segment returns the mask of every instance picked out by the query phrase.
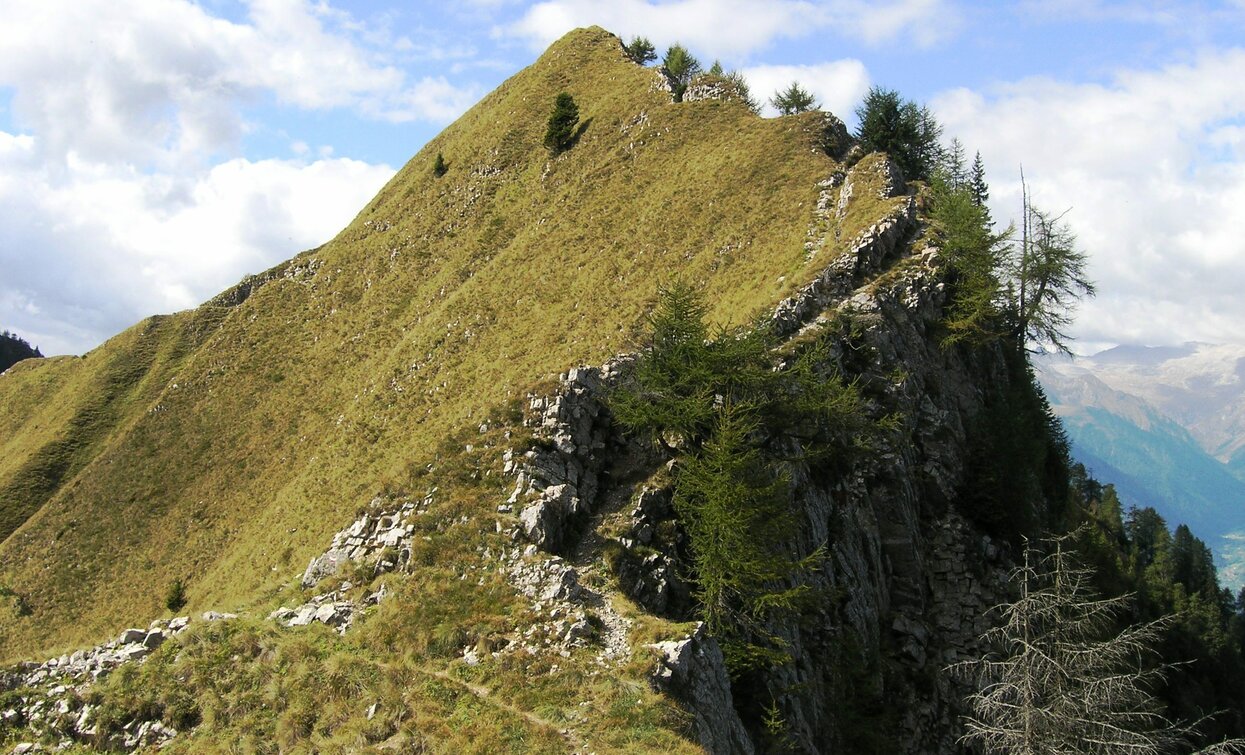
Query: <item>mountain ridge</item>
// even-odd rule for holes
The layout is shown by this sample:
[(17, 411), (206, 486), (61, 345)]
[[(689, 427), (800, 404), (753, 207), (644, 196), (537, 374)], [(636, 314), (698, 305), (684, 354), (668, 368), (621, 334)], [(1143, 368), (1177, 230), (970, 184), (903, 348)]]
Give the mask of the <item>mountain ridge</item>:
[[(33, 731), (52, 745), (206, 751), (776, 751), (957, 752), (970, 682), (947, 665), (982, 656), (991, 608), (1007, 601), (1022, 534), (1086, 522), (1078, 547), (1126, 585), (1117, 515), (1094, 482), (1073, 468), (1022, 349), (1007, 338), (947, 338), (947, 316), (962, 285), (925, 183), (907, 180), (886, 154), (863, 154), (834, 115), (812, 112), (766, 121), (724, 87), (703, 86), (677, 104), (664, 74), (630, 61), (617, 37), (595, 27), (568, 34), (425, 146), (335, 239), (224, 291), (198, 309), (142, 322), (85, 356), (14, 369), (0, 378), (0, 430), (12, 429), (0, 471), (0, 505), (19, 522), (0, 549), (0, 661), (61, 653), (0, 673), (0, 740)], [(730, 438), (661, 431), (655, 443), (627, 423), (620, 402), (659, 352), (658, 322), (681, 291), (688, 294), (677, 323), (694, 358), (675, 367), (675, 381), (692, 375), (692, 403), (722, 424), (739, 401), (756, 430), (743, 433), (742, 455), (764, 467), (710, 478), (747, 488), (741, 512), (774, 520), (730, 531), (741, 552), (760, 545), (760, 598), (740, 588), (721, 612), (704, 602), (709, 578), (684, 481)], [(574, 146), (555, 157), (541, 143), (550, 108), (563, 92), (572, 95), (583, 119)], [(1212, 675), (1236, 667), (1220, 663), (1174, 693), (1192, 709), (1237, 688)]]
[[(1225, 584), (1235, 591), (1245, 584), (1245, 561), (1238, 540), (1245, 531), (1245, 465), (1233, 466), (1233, 456), (1224, 452), (1243, 441), (1232, 436), (1236, 415), (1245, 404), (1232, 377), (1245, 349), (1189, 342), (1179, 347), (1118, 347), (1091, 357), (1072, 361), (1046, 360), (1039, 363), (1038, 375), (1070, 437), (1076, 456), (1103, 481), (1114, 483), (1126, 504), (1153, 507), (1172, 524), (1185, 523), (1207, 538), (1215, 552)], [(1208, 393), (1201, 389), (1209, 383), (1221, 386), (1219, 393)], [(1182, 419), (1167, 413), (1173, 409), (1180, 412)]]
[[(155, 595), (176, 577), (187, 577), (191, 604), (223, 608), (280, 584), (271, 567), (308, 557), (339, 520), (372, 497), (380, 480), (404, 477), (416, 463), (386, 438), (410, 426), (428, 455), (445, 429), (477, 422), (482, 412), (569, 364), (602, 361), (625, 346), (652, 300), (654, 279), (684, 274), (704, 282), (720, 321), (775, 303), (813, 273), (802, 246), (814, 221), (818, 183), (840, 168), (820, 147), (827, 122), (818, 114), (767, 122), (732, 102), (670, 103), (659, 72), (630, 63), (613, 36), (596, 28), (571, 34), (491, 94), (421, 150), (334, 241), (296, 258), (305, 262), (224, 296), (237, 302), (150, 320), (79, 359), (56, 360), (56, 370), (72, 394), (88, 372), (107, 385), (109, 354), (141, 392), (125, 403), (126, 421), (104, 425), (94, 404), (82, 408), (95, 429), (85, 446), (98, 450), (62, 484), (46, 483), (53, 493), (0, 548), (7, 555), (0, 581), (31, 594), (32, 616), (17, 622), (42, 632), (14, 634), (14, 625), (0, 626), (5, 653), (30, 652), (34, 636), (83, 642), (156, 605)], [(67, 443), (53, 428), (74, 426), (51, 393), (47, 372), (32, 368), (13, 372), (0, 385), (5, 407), (27, 405), (13, 396), (41, 397), (48, 417), (7, 434), (10, 470), (0, 488), (22, 486), (46, 449)], [(549, 102), (564, 87), (576, 94), (588, 126), (575, 149), (551, 161), (537, 151)], [(92, 594), (103, 612), (98, 621), (64, 611), (80, 602), (69, 592)], [(440, 180), (430, 170), (434, 154), (445, 153), (451, 170)], [(286, 532), (288, 544), (275, 550), (263, 543), (270, 531)], [(35, 571), (22, 564), (47, 564), (56, 578), (31, 581)], [(140, 363), (164, 352), (166, 369), (145, 372)], [(115, 537), (120, 536), (129, 583), (119, 573)], [(77, 571), (110, 591), (79, 586)], [(519, 228), (506, 219), (517, 213), (534, 221)], [(747, 149), (724, 149), (727, 132)], [(526, 271), (518, 287), (508, 270)], [(264, 458), (277, 462), (270, 470), (255, 467)], [(442, 400), (466, 392), (474, 401)], [(130, 522), (119, 534), (110, 521)], [(180, 341), (182, 331), (202, 344)]]

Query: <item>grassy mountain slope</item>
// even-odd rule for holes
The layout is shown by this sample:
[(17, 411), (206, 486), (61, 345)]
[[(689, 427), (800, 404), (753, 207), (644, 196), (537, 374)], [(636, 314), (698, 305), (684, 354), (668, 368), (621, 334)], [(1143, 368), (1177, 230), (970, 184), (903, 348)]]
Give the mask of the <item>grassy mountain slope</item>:
[(0, 404), (0, 539), (6, 538), (84, 468), (105, 446), (110, 437), (149, 408), (188, 354), (194, 351), (222, 320), (226, 312), (218, 307), (204, 307), (197, 311), (166, 317), (151, 317), (109, 341), (109, 345), (81, 358), (68, 357), (19, 363), (0, 380), (0, 390), (14, 399)]
[[(265, 600), (382, 488), (410, 488), (455, 430), (474, 426), (532, 385), (580, 362), (596, 363), (627, 347), (662, 280), (678, 276), (704, 285), (717, 320), (737, 322), (767, 308), (815, 275), (834, 250), (806, 261), (803, 244), (814, 217), (819, 182), (841, 167), (818, 148), (823, 120), (816, 114), (765, 121), (734, 102), (671, 103), (657, 73), (627, 61), (616, 38), (598, 28), (571, 33), (430, 142), (334, 240), (191, 312), (143, 323), (82, 358), (31, 364), (0, 381), (2, 508), (17, 526), (0, 547), (0, 582), (26, 598), (30, 616), (0, 616), (0, 655), (9, 660), (97, 640), (129, 621), (161, 613), (165, 588), (177, 577), (187, 580), (191, 609), (236, 607)], [(576, 97), (584, 127), (576, 147), (552, 161), (540, 145), (554, 96), (564, 89)], [(865, 197), (846, 222), (873, 222), (886, 208), (864, 212)], [(439, 151), (450, 167), (440, 179), (430, 169)], [(57, 472), (36, 473), (51, 453)], [(858, 228), (829, 229), (846, 241)]]

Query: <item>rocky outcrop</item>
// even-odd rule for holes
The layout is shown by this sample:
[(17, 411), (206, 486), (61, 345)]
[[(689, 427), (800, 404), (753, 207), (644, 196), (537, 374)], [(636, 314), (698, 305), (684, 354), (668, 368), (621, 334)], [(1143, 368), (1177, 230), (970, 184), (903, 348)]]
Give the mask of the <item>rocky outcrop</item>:
[(517, 509), (522, 532), (529, 540), (548, 552), (558, 553), (564, 550), (574, 529), (582, 524), (596, 501), (600, 478), (609, 457), (606, 451), (612, 431), (605, 406), (606, 388), (628, 361), (618, 358), (601, 367), (578, 367), (561, 376), (558, 391), (552, 396), (530, 396), (528, 426), (533, 428), (537, 443), (520, 455), (506, 451), (504, 473), (515, 477), (515, 486), (502, 513)]
[(821, 120), (819, 139), (819, 145), (827, 155), (839, 162), (847, 162), (847, 156), (849, 152), (856, 143), (841, 119), (829, 112), (820, 112)]
[(749, 96), (739, 82), (727, 76), (720, 76), (707, 74), (696, 77), (688, 86), (683, 95), (683, 102), (710, 101), (733, 102), (749, 106)]
[(648, 645), (659, 654), (659, 661), (652, 677), (653, 685), (685, 704), (693, 716), (696, 738), (708, 753), (739, 755), (751, 754), (756, 750), (734, 708), (730, 682), (722, 653), (717, 643), (706, 631), (703, 623), (698, 623), (694, 632), (682, 639)]
[[(904, 251), (904, 243), (918, 228), (915, 197), (907, 197), (879, 221), (857, 235), (849, 245), (847, 251), (829, 262), (815, 278), (794, 295), (780, 302), (771, 318), (779, 335), (785, 337), (793, 335), (816, 317), (855, 293), (857, 289), (881, 272), (887, 264), (894, 262)], [(842, 179), (834, 176), (823, 182), (819, 210), (826, 211), (821, 202), (828, 202), (830, 190), (839, 185), (838, 215), (842, 216), (861, 185), (875, 186), (881, 200), (904, 196), (905, 189), (898, 171), (889, 160), (877, 160), (859, 164)], [(824, 242), (811, 239), (806, 244), (806, 252), (811, 255), (820, 249)]]
[[(914, 253), (911, 242), (921, 234), (914, 198), (891, 162), (869, 157), (847, 174), (826, 179), (818, 209), (828, 227), (841, 225), (856, 200), (890, 204), (884, 218), (865, 229), (803, 289), (777, 306), (772, 320), (780, 336), (829, 339), (826, 369), (856, 380), (876, 418), (891, 418), (868, 452), (833, 470), (791, 464), (791, 500), (799, 523), (789, 549), (796, 558), (823, 551), (823, 565), (803, 578), (825, 601), (800, 619), (767, 627), (790, 650), (792, 662), (752, 674), (731, 696), (720, 651), (703, 634), (662, 644), (661, 684), (692, 711), (706, 747), (715, 752), (744, 752), (771, 736), (761, 729), (759, 710), (769, 710), (784, 723), (782, 738), (798, 752), (829, 752), (848, 739), (841, 716), (857, 696), (896, 702), (895, 725), (880, 735), (899, 753), (953, 753), (963, 689), (943, 671), (945, 665), (978, 652), (987, 609), (1006, 594), (1007, 553), (959, 516), (954, 505), (964, 480), (969, 428), (989, 391), (1010, 379), (1001, 351), (991, 347), (944, 349), (937, 334), (947, 301), (942, 255), (931, 246)], [(538, 440), (532, 449), (508, 459), (507, 471), (518, 478), (511, 503), (520, 506), (521, 533), (545, 550), (564, 552), (577, 541), (581, 523), (601, 500), (631, 499), (630, 517), (614, 541), (623, 549), (613, 568), (619, 587), (652, 613), (666, 613), (679, 571), (677, 542), (655, 536), (660, 526), (670, 529), (669, 491), (652, 488), (629, 492), (605, 473), (604, 460), (621, 450), (600, 397), (616, 367), (575, 371), (563, 378), (556, 397), (531, 399)], [(735, 709), (751, 711), (740, 720)]]
[[(142, 746), (159, 745), (177, 735), (177, 731), (156, 719), (146, 720), (136, 719), (128, 723), (119, 734), (106, 742), (100, 741), (95, 721), (96, 708), (86, 701), (86, 693), (94, 682), (110, 673), (123, 664), (140, 663), (169, 638), (183, 632), (190, 623), (188, 616), (154, 621), (145, 629), (133, 628), (125, 630), (118, 638), (102, 645), (49, 659), (42, 663), (25, 663), (0, 676), (0, 691), (10, 690), (15, 692), (8, 707), (0, 711), (0, 721), (13, 728), (22, 727), (37, 737), (59, 739), (58, 751), (79, 742), (132, 751)], [(29, 742), (28, 752), (39, 752), (42, 746)]]
[(300, 582), (303, 588), (311, 588), (324, 579), (336, 574), (349, 564), (372, 561), (374, 575), (391, 571), (406, 564), (410, 557), (409, 542), (415, 527), (407, 520), (412, 516), (422, 515), (436, 493), (435, 489), (428, 493), (420, 506), (411, 501), (405, 501), (393, 508), (379, 497), (372, 500), (368, 511), (364, 513), (348, 527), (336, 533), (328, 550), (318, 556), (311, 558)]

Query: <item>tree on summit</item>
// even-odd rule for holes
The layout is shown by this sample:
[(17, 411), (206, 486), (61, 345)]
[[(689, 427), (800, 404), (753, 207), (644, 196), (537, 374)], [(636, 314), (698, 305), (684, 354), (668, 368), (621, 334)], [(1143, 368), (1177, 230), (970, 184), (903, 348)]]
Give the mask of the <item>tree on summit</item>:
[(900, 168), (908, 179), (927, 179), (938, 164), (941, 154), (939, 140), (942, 129), (928, 108), (904, 99), (894, 90), (873, 87), (856, 111), (859, 122), (856, 136), (865, 150), (886, 152)]
[(650, 62), (654, 61), (657, 57), (654, 46), (648, 38), (636, 35), (632, 37), (631, 41), (624, 46), (625, 53), (635, 62), (641, 65), (645, 65)]
[(819, 106), (815, 98), (809, 91), (802, 88), (797, 81), (793, 81), (787, 89), (776, 91), (770, 102), (782, 115), (789, 115), (801, 113), (814, 109)]
[(547, 129), (544, 139), (544, 145), (555, 156), (567, 150), (572, 146), (575, 135), (575, 129), (579, 119), (579, 109), (572, 96), (566, 92), (560, 92), (556, 98), (554, 108), (549, 118)]
[(668, 48), (663, 61), (663, 66), (670, 80), (675, 102), (681, 102), (684, 94), (692, 79), (702, 71), (701, 64), (686, 48), (680, 44), (676, 43)]

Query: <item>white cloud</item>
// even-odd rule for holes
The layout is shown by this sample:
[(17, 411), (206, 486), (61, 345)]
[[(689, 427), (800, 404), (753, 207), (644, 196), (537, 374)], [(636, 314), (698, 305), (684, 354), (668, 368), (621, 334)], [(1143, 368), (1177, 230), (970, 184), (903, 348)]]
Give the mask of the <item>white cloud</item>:
[(1145, 71), (1122, 71), (1107, 85), (1069, 84), (1034, 78), (1002, 87), (987, 96), (959, 89), (936, 99), (932, 105), (950, 134), (959, 135), (969, 150), (980, 149), (992, 176), (992, 207), (997, 218), (1013, 215), (1019, 204), (1018, 165), (1024, 164), (1035, 204), (1054, 211), (1073, 208), (1067, 217), (1092, 259), (1091, 272), (1099, 284), (1099, 297), (1084, 304), (1075, 331), (1087, 342), (1177, 343), (1188, 340), (1245, 343), (1245, 297), (1245, 217), (1238, 209), (1245, 204), (1245, 157), (1240, 153), (1237, 126), (1245, 116), (1245, 49), (1204, 53), (1190, 64)]
[(6, 271), (0, 283), (0, 320), (52, 353), (77, 352), (155, 312), (168, 312), (194, 306), (237, 281), (245, 273), (260, 271), (297, 252), (325, 242), (341, 229), (393, 174), (393, 169), (342, 158), (311, 161), (233, 159), (193, 175), (145, 172), (71, 160), (54, 181), (45, 168), (26, 159), (38, 148), (29, 137), (15, 138), (0, 131), (0, 268)]
[(20, 126), (38, 135), (46, 154), (64, 155), (72, 150), (83, 159), (165, 165), (235, 148), (246, 128), (240, 108), (263, 95), (304, 110), (351, 107), (377, 119), (448, 121), (474, 100), (474, 89), (455, 88), (443, 79), (410, 80), (406, 72), (389, 61), (386, 47), (370, 46), (366, 40), (377, 37), (346, 14), (310, 0), (251, 0), (246, 24), (215, 18), (189, 0), (13, 0), (0, 5), (0, 86), (13, 87), (12, 112)]
[(245, 20), (236, 22), (212, 16), (206, 6), (187, 0), (12, 0), (0, 3), (0, 86), (12, 90), (10, 114), (18, 133), (0, 132), (0, 320), (52, 353), (84, 350), (147, 315), (192, 307), (249, 274), (330, 239), (394, 172), (387, 166), (334, 158), (331, 145), (311, 145), (263, 125), (286, 139), (293, 160), (255, 160), (238, 157), (243, 138), (255, 126), (244, 120), (247, 106), (271, 100), (302, 111), (346, 108), (379, 122), (448, 121), (469, 106), (475, 95), (441, 77), (415, 74), (397, 64), (394, 54), (411, 63), (411, 46), (318, 0), (248, 0)]
[(859, 36), (872, 43), (883, 43), (909, 33), (918, 44), (929, 44), (939, 41), (958, 28), (957, 16), (945, 0), (889, 0), (881, 3), (864, 0), (830, 0), (821, 3), (804, 0), (672, 0), (664, 3), (651, 0), (616, 0), (606, 3), (589, 0), (547, 0), (535, 4), (505, 32), (528, 40), (535, 48), (542, 48), (572, 29), (597, 24), (625, 38), (636, 34), (649, 37), (661, 48), (678, 40), (713, 57), (731, 58), (757, 51), (780, 39), (804, 37), (819, 31), (832, 31)]
[(763, 113), (770, 116), (777, 115), (777, 111), (767, 102), (776, 91), (787, 88), (794, 80), (817, 97), (821, 109), (832, 113), (845, 120), (851, 119), (854, 108), (863, 99), (870, 85), (870, 79), (864, 64), (856, 60), (841, 60), (813, 65), (769, 65), (749, 67), (741, 70), (748, 82), (754, 97), (765, 102)]

